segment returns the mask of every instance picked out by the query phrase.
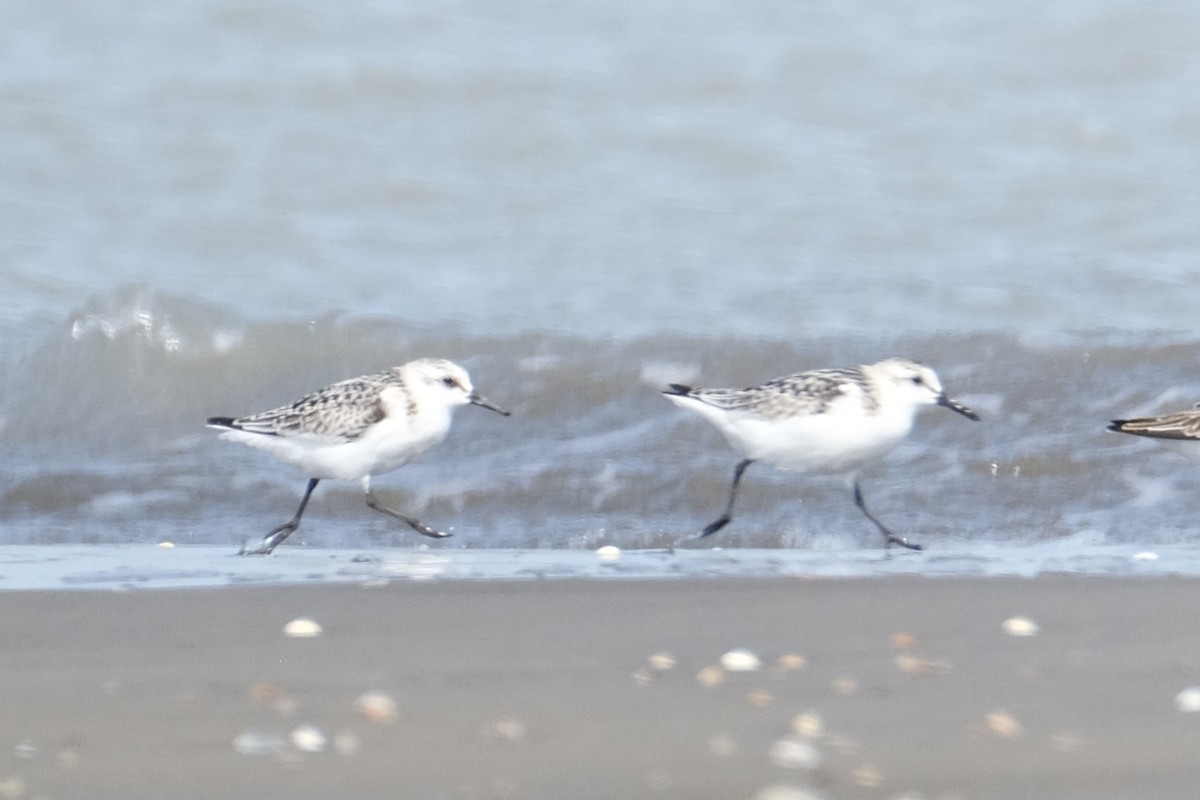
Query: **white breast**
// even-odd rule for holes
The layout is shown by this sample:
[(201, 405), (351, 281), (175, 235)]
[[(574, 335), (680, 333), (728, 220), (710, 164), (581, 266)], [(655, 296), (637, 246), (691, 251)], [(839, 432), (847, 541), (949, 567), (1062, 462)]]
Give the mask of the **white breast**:
[(730, 444), (746, 456), (788, 470), (811, 473), (836, 473), (852, 471), (881, 457), (902, 442), (911, 430), (913, 417), (821, 414), (782, 420), (767, 421), (752, 417), (735, 420), (721, 428)]

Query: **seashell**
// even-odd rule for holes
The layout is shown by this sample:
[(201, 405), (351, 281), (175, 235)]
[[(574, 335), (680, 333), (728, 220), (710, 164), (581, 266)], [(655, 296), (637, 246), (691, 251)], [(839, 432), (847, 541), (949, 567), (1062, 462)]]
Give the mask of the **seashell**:
[(1024, 732), (1023, 726), (1007, 711), (1000, 710), (991, 712), (986, 715), (987, 728), (995, 735), (1001, 738), (1010, 740), (1019, 738)]
[(1018, 637), (1028, 637), (1037, 635), (1040, 630), (1039, 626), (1032, 620), (1026, 617), (1020, 616), (1016, 616), (1005, 620), (1002, 624), (1002, 628), (1005, 633), (1011, 636)]
[(621, 555), (621, 549), (612, 545), (607, 545), (598, 548), (595, 552), (600, 561), (607, 563), (611, 563), (617, 561)]
[(391, 696), (383, 692), (375, 691), (361, 693), (355, 702), (355, 709), (370, 721), (379, 724), (387, 724), (393, 722), (397, 715), (397, 704)]
[(315, 726), (306, 724), (300, 726), (293, 730), (290, 736), (293, 747), (298, 751), (310, 753), (319, 753), (324, 751), (328, 742), (324, 734)]
[(300, 617), (292, 620), (285, 625), (283, 631), (285, 635), (290, 638), (314, 638), (322, 634), (322, 627), (312, 619)]
[(809, 790), (791, 786), (781, 785), (773, 785), (762, 788), (755, 794), (753, 800), (825, 800), (826, 796)]
[(877, 767), (873, 765), (862, 765), (853, 770), (851, 774), (851, 780), (857, 785), (869, 788), (878, 788), (883, 784), (884, 780), (882, 771)]
[(820, 738), (824, 731), (824, 724), (823, 719), (820, 714), (814, 711), (809, 711), (797, 715), (792, 719), (791, 726), (793, 731), (799, 735), (811, 739)]
[(775, 741), (768, 752), (769, 759), (775, 766), (786, 769), (795, 769), (812, 770), (821, 766), (824, 760), (823, 756), (819, 750), (807, 740), (789, 737)]
[(676, 659), (670, 653), (662, 652), (650, 656), (648, 660), (648, 664), (651, 669), (657, 672), (662, 672), (672, 670), (676, 665)]
[(1175, 703), (1178, 710), (1185, 713), (1191, 713), (1200, 712), (1200, 686), (1193, 686), (1184, 689), (1175, 696)]
[(807, 661), (804, 656), (797, 654), (786, 654), (779, 657), (776, 663), (777, 668), (782, 671), (791, 671), (801, 669), (806, 666)]
[(722, 668), (729, 672), (750, 672), (760, 670), (762, 663), (758, 656), (746, 649), (739, 648), (727, 652), (721, 656), (720, 663)]

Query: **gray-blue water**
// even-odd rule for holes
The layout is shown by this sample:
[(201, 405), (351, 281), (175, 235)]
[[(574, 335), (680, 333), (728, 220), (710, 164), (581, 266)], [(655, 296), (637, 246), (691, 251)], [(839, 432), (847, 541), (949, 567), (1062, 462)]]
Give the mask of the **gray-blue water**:
[[(1103, 432), (1108, 418), (1188, 407), (1200, 397), (1195, 306), (1200, 295), (1200, 10), (1190, 3), (1101, 0), (990, 5), (930, 2), (542, 3), (191, 0), (169, 3), (8, 0), (0, 10), (0, 543), (15, 545), (157, 542), (233, 546), (291, 516), (306, 478), (202, 429), (205, 416), (243, 414), (282, 404), (331, 381), (431, 354), (462, 361), (483, 393), (515, 411), (510, 420), (465, 408), (448, 440), (417, 463), (375, 482), (379, 494), (454, 535), (434, 549), (660, 547), (696, 530), (719, 512), (736, 457), (706, 425), (663, 402), (655, 389), (668, 379), (737, 387), (806, 368), (851, 365), (902, 354), (934, 365), (951, 394), (980, 410), (980, 425), (934, 409), (923, 415), (911, 440), (863, 479), (871, 507), (900, 532), (937, 550), (979, 546), (1186, 547), (1200, 539), (1200, 466), (1163, 446)], [(765, 469), (749, 472), (735, 521), (713, 545), (846, 552), (879, 544), (837, 478), (799, 478)], [(356, 485), (320, 487), (300, 530), (284, 548), (409, 546), (414, 536), (365, 508)]]

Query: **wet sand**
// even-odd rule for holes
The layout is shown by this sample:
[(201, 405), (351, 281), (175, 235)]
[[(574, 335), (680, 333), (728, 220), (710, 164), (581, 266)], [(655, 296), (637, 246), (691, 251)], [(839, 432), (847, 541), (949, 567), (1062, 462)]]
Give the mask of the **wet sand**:
[[(122, 592), (10, 592), (3, 595), (0, 731), (0, 797), (55, 798), (554, 798), (1004, 798), (1192, 798), (1200, 785), (1200, 714), (1178, 710), (1175, 697), (1200, 681), (1200, 579), (1043, 577), (1035, 579), (933, 579), (446, 582)], [(759, 670), (731, 673), (716, 666), (732, 648), (748, 648), (763, 662)], [(373, 721), (355, 706), (367, 691), (383, 692), (397, 704), (393, 719), (383, 709)], [(319, 622), (323, 633), (307, 640), (284, 636), (284, 624), (301, 615)], [(1019, 614), (1038, 623), (1037, 636), (1010, 636), (1001, 623)], [(289, 736), (306, 724), (320, 732), (306, 746), (298, 750)]]

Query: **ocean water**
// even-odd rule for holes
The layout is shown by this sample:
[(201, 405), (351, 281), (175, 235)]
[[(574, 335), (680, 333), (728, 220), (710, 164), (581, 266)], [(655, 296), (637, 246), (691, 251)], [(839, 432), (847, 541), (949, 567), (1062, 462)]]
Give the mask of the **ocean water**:
[[(666, 548), (718, 515), (737, 458), (714, 431), (657, 396), (666, 381), (738, 387), (802, 369), (911, 357), (935, 366), (951, 394), (982, 413), (979, 425), (934, 408), (923, 414), (910, 441), (862, 478), (868, 503), (897, 531), (936, 550), (1114, 547), (1182, 552), (1200, 539), (1200, 467), (1179, 450), (1103, 431), (1109, 418), (1185, 408), (1200, 400), (1195, 306), (1200, 295), (1200, 112), (1200, 12), (1190, 3), (1099, 0), (983, 6), (934, 0), (859, 6), (837, 2), (655, 3), (309, 2), (186, 0), (166, 4), (7, 1), (0, 9), (0, 542), (8, 546), (177, 544), (233, 547), (291, 517), (306, 477), (203, 429), (204, 418), (272, 408), (332, 381), (428, 355), (460, 360), (484, 394), (515, 412), (510, 419), (463, 408), (447, 441), (415, 463), (374, 483), (381, 497), (454, 534), (432, 550)], [(710, 543), (727, 548), (853, 553), (879, 544), (839, 479), (750, 470), (734, 523)], [(323, 483), (288, 548), (404, 548), (417, 537), (364, 507), (358, 486)]]

